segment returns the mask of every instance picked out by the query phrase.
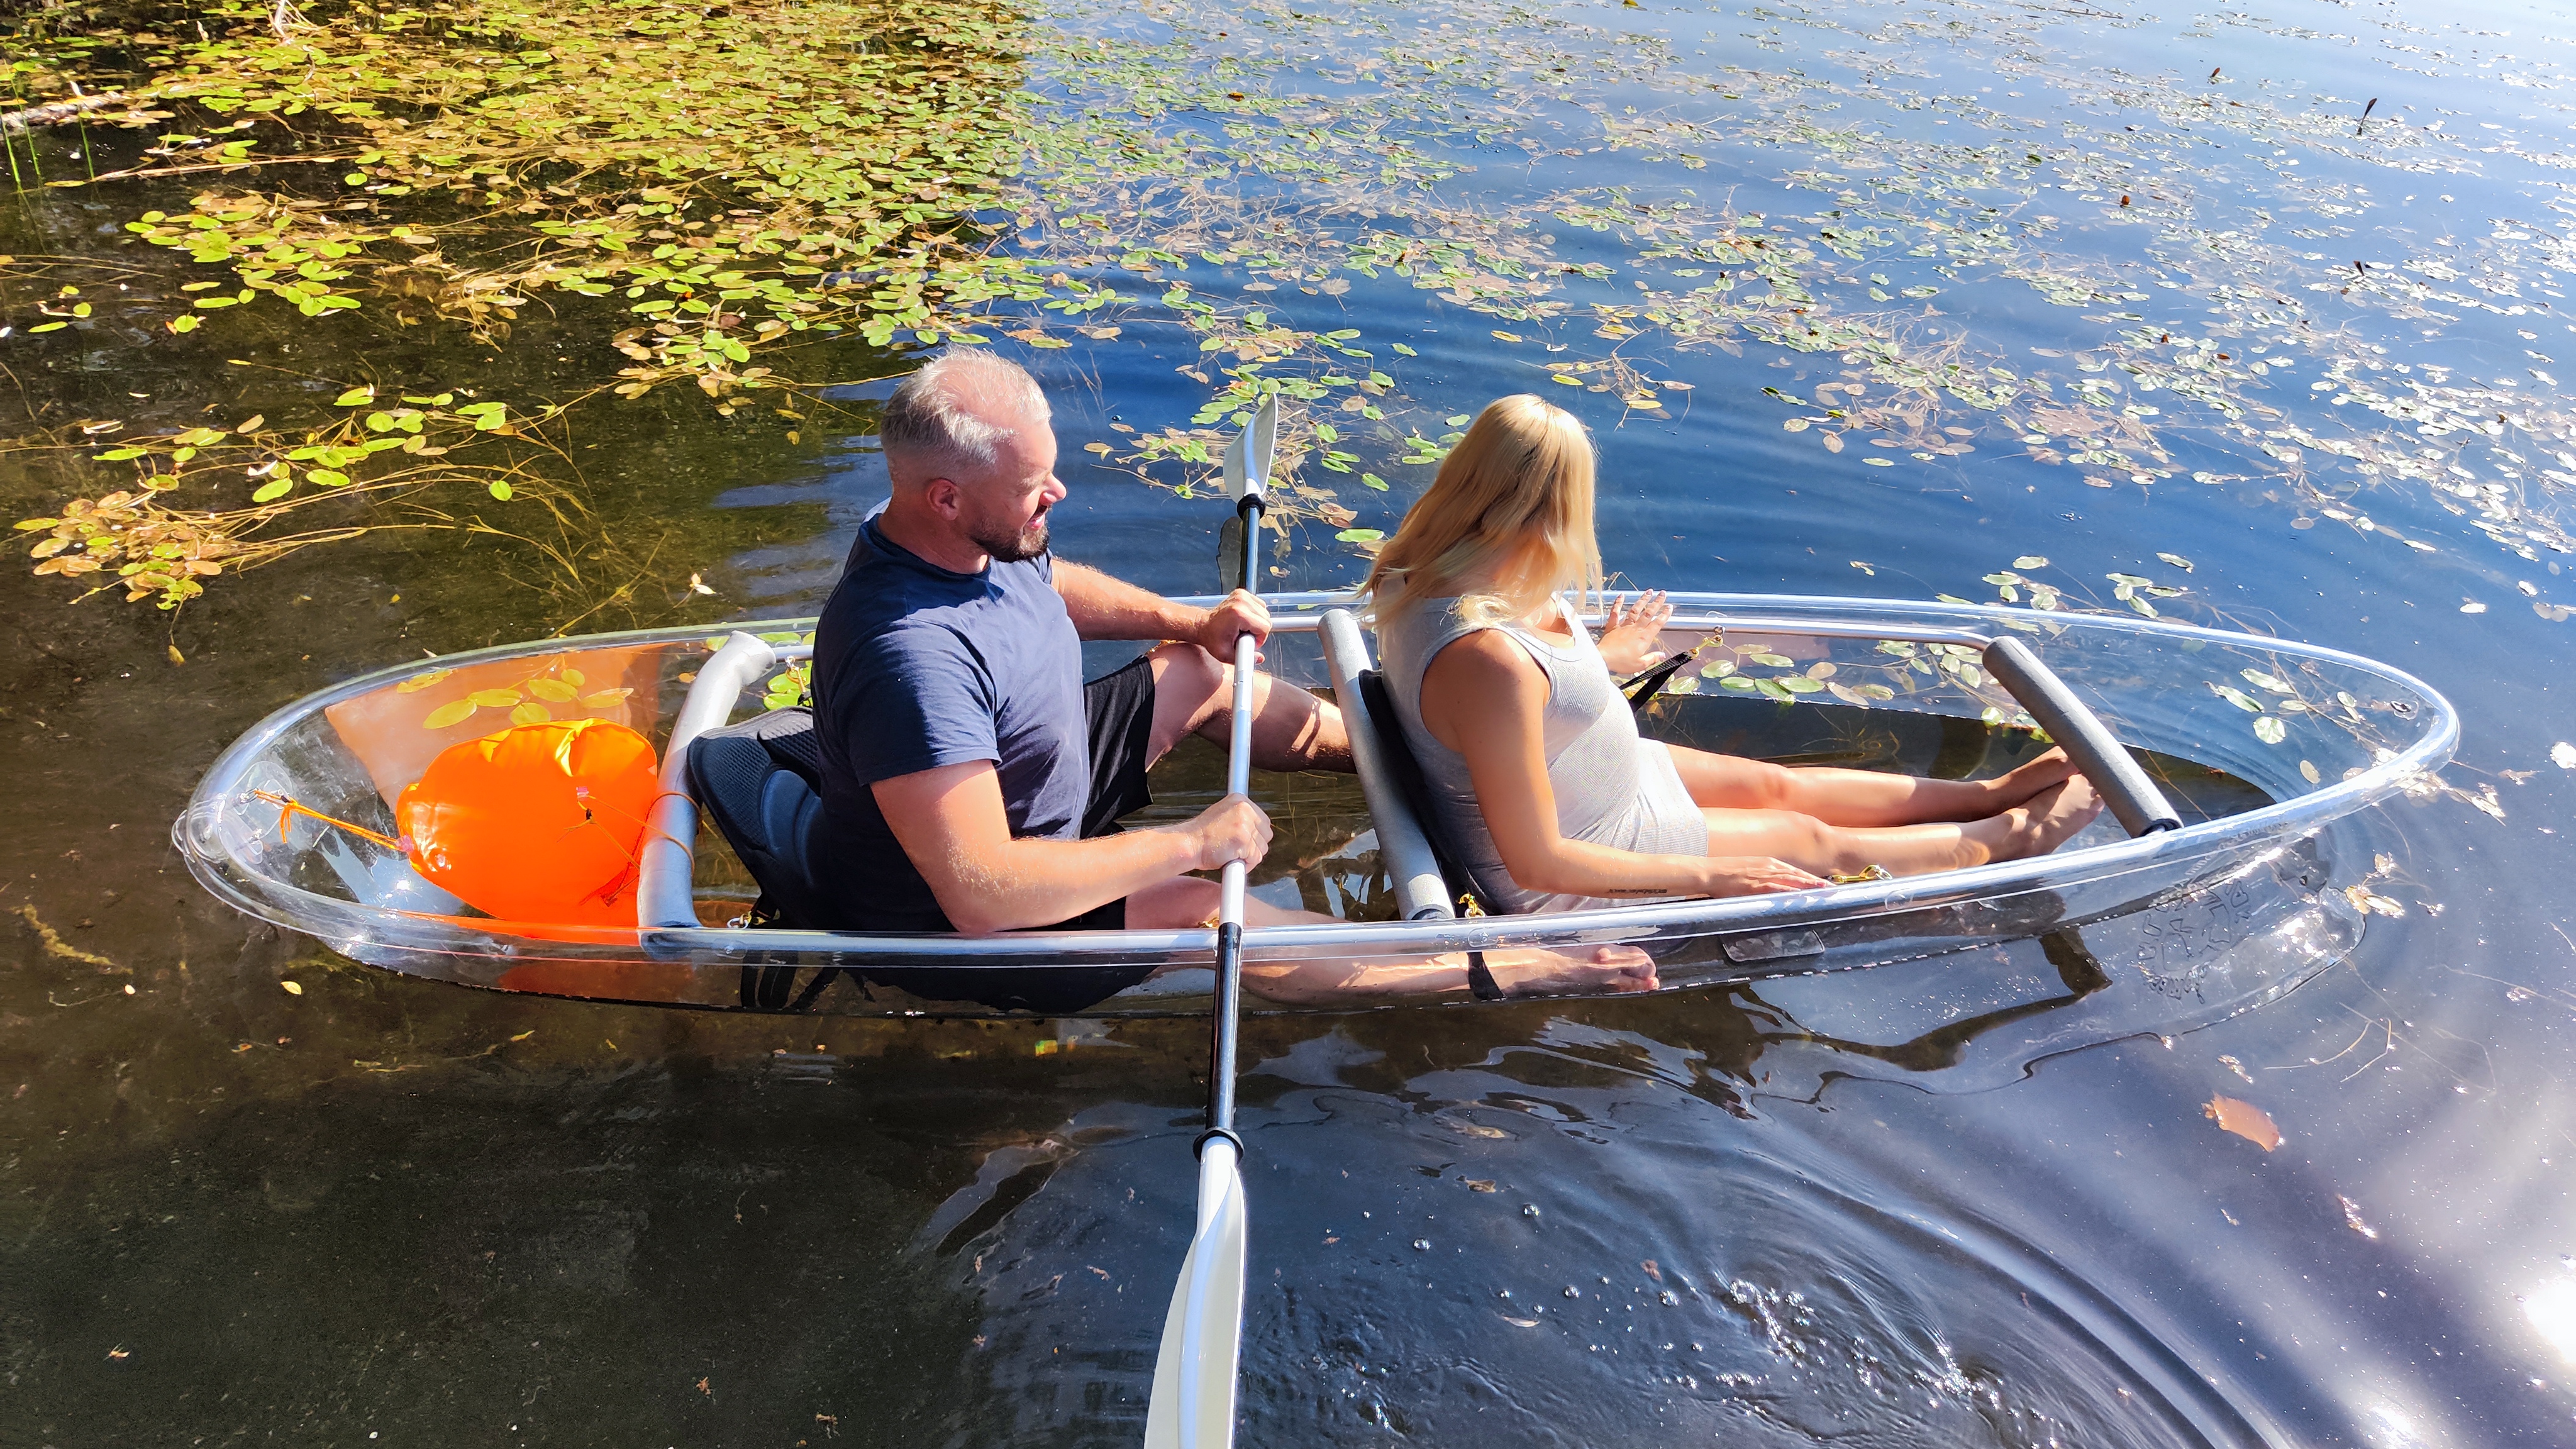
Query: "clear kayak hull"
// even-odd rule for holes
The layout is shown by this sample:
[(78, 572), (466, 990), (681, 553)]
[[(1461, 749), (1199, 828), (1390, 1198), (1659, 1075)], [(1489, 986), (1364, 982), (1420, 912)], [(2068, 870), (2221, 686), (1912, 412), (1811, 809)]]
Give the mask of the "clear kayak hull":
[[(1781, 895), (1653, 903), (1555, 915), (1404, 921), (1384, 918), (1364, 834), (1322, 893), (1350, 919), (1245, 932), (1246, 962), (1379, 959), (1515, 946), (1647, 948), (1667, 989), (1923, 958), (1985, 942), (2046, 937), (2114, 917), (2143, 916), (2144, 960), (2103, 963), (2144, 973), (2159, 991), (2248, 1000), (2281, 988), (2280, 980), (2209, 981), (2231, 941), (2286, 939), (2283, 971), (2304, 976), (2358, 929), (2324, 826), (2395, 795), (2430, 795), (2457, 739), (2457, 717), (2443, 697), (2403, 672), (2328, 648), (2136, 618), (1941, 603), (1680, 593), (1666, 648), (1699, 650), (1648, 710), (1649, 727), (1724, 749), (1744, 721), (1788, 720), (1855, 761), (1936, 739), (1942, 773), (1973, 773), (1989, 740), (2014, 738), (2015, 702), (1976, 666), (1979, 640), (2016, 635), (2127, 744), (2161, 763), (2183, 827), (2127, 839), (2106, 821), (2049, 857)], [(1153, 972), (1082, 1015), (1188, 1014), (1206, 1009), (1212, 930), (1027, 933), (983, 937), (860, 934), (729, 926), (750, 898), (744, 876), (711, 831), (694, 840), (697, 926), (591, 927), (486, 920), (418, 875), (398, 852), (302, 818), (282, 820), (275, 797), (373, 829), (390, 823), (389, 801), (442, 747), (499, 728), (519, 711), (620, 720), (662, 743), (697, 672), (721, 642), (701, 630), (662, 630), (507, 646), (357, 678), (278, 710), (218, 758), (173, 831), (196, 878), (235, 907), (382, 969), (474, 986), (580, 998), (713, 1008), (879, 1015), (976, 1015), (958, 972)], [(1337, 597), (1280, 597), (1269, 665), (1292, 683), (1322, 684), (1314, 621)], [(790, 654), (811, 620), (747, 624)], [(2227, 780), (2234, 793), (2206, 799), (2202, 778)], [(741, 707), (759, 709), (763, 684), (752, 681)]]

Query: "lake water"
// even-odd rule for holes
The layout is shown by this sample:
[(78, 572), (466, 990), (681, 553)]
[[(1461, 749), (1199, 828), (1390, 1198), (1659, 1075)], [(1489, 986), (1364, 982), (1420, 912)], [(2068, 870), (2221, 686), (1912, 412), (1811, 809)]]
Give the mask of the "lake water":
[[(1066, 348), (1013, 347), (1050, 383), (1067, 458), (1061, 551), (1172, 593), (1215, 586), (1219, 505), (1120, 470), (1136, 435), (1189, 426), (1224, 380), (1142, 275), (1350, 340), (1391, 382), (1325, 390), (1353, 467), (1303, 472), (1334, 495), (1274, 559), (1281, 587), (1348, 584), (1362, 565), (1341, 529), (1389, 529), (1432, 470), (1402, 462), (1498, 393), (1544, 391), (1595, 429), (1609, 567), (1642, 585), (2128, 606), (2331, 644), (2417, 673), (2461, 706), (2466, 736), (2443, 791), (2336, 825), (2335, 847), (2389, 903), (2346, 958), (2281, 1001), (2198, 1030), (2029, 1048), (1907, 1049), (1974, 1010), (1944, 961), (1652, 1000), (1263, 1019), (1247, 1025), (1242, 1106), (1252, 1227), (1244, 1443), (2552, 1446), (2576, 1441), (2576, 945), (2567, 926), (2575, 724), (2555, 690), (2576, 595), (2560, 499), (2576, 482), (2576, 417), (2554, 372), (2576, 367), (2569, 17), (2532, 4), (2140, 9), (1964, 3), (1699, 8), (1647, 5), (1062, 8), (1036, 17), (1026, 80), (1052, 106), (1196, 149), (1191, 178), (1022, 197), (1011, 242), (1131, 296)], [(1, 840), (0, 1441), (12, 1444), (621, 1445), (1132, 1443), (1191, 1209), (1202, 1025), (931, 1024), (719, 1017), (482, 994), (370, 972), (217, 908), (169, 850), (167, 824), (216, 750), (272, 707), (366, 667), (563, 628), (585, 607), (504, 540), (429, 530), (313, 549), (165, 615), (0, 571), (11, 789)], [(881, 480), (866, 422), (883, 382), (841, 386), (812, 420), (717, 420), (692, 394), (584, 416), (574, 445), (604, 537), (580, 585), (634, 619), (811, 614)], [(469, 365), (460, 340), (339, 317), (180, 340), (142, 327), (24, 331), (60, 276), (9, 275), (0, 358), (33, 426), (279, 408), (284, 376), (429, 378)], [(22, 193), (0, 245), (50, 267), (112, 256), (120, 222), (169, 193)], [(0, 454), (0, 493), (26, 517), (104, 485), (75, 452)], [(521, 342), (470, 364), (535, 396), (588, 388), (617, 362)], [(2284, 1138), (2269, 1152), (2204, 1113), (2220, 1093), (2261, 1107)], [(1188, 241), (1121, 271), (1121, 229)]]

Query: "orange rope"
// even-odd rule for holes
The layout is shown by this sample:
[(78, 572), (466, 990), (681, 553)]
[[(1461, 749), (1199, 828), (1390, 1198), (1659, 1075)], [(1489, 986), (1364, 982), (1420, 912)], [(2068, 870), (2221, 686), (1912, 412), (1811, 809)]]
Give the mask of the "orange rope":
[(314, 811), (289, 798), (273, 792), (256, 790), (251, 792), (252, 797), (280, 807), (278, 827), (282, 843), (288, 839), (288, 830), (293, 816), (300, 814), (349, 832), (399, 852), (403, 849), (399, 841), (372, 830)]
[[(632, 820), (644, 834), (654, 836), (687, 850), (691, 846), (676, 836), (652, 824), (650, 819)], [(675, 796), (687, 800), (692, 799), (685, 791), (663, 789), (657, 791), (646, 804), (648, 812), (657, 807), (661, 799)], [(587, 811), (594, 804), (587, 786), (577, 786), (574, 792)], [(595, 818), (567, 828), (565, 834), (597, 822)], [(640, 856), (634, 852), (628, 852), (630, 866), (640, 866)], [(597, 804), (604, 809), (608, 802), (601, 801)], [(614, 811), (622, 816), (626, 812)]]

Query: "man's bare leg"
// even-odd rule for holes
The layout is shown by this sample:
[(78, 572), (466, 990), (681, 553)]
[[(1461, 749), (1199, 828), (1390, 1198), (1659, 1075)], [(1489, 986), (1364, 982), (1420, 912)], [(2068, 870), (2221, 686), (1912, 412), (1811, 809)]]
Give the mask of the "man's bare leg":
[(1669, 745), (1678, 772), (1697, 804), (1709, 809), (1791, 811), (1840, 827), (1882, 827), (1982, 820), (2024, 803), (2067, 779), (2074, 767), (2061, 750), (2052, 749), (1998, 778), (1980, 781), (1934, 780), (1886, 772), (1822, 767), (1789, 767)]
[[(1463, 953), (1380, 958), (1364, 961), (1330, 960), (1249, 964), (1243, 982), (1254, 993), (1285, 1004), (1321, 1005), (1386, 996), (1435, 994), (1468, 990), (1467, 963)], [(1527, 947), (1485, 952), (1487, 966), (1508, 996), (1651, 991), (1658, 983), (1652, 958), (1635, 947), (1605, 946), (1579, 956)], [(1211, 925), (1221, 903), (1218, 883), (1185, 875), (1146, 888), (1127, 898), (1127, 924), (1137, 929), (1178, 929)], [(1344, 924), (1333, 916), (1280, 908), (1247, 896), (1246, 925)]]
[[(1155, 683), (1155, 703), (1148, 764), (1158, 760), (1186, 735), (1195, 734), (1224, 746), (1229, 741), (1232, 721), (1233, 668), (1193, 643), (1167, 643), (1148, 654)], [(1278, 685), (1268, 674), (1256, 674), (1252, 764), (1268, 771), (1318, 769), (1348, 772), (1354, 769), (1341, 716), (1335, 706), (1302, 689)]]

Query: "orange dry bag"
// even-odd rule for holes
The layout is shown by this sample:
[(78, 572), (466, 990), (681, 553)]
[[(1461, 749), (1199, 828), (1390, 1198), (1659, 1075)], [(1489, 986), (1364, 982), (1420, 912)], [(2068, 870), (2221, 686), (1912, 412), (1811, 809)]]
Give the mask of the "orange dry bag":
[(476, 908), (502, 920), (634, 926), (636, 864), (649, 810), (660, 789), (653, 748), (643, 736), (622, 725), (594, 718), (520, 725), (445, 749), (400, 796), (394, 813), (408, 856), (420, 874)]

